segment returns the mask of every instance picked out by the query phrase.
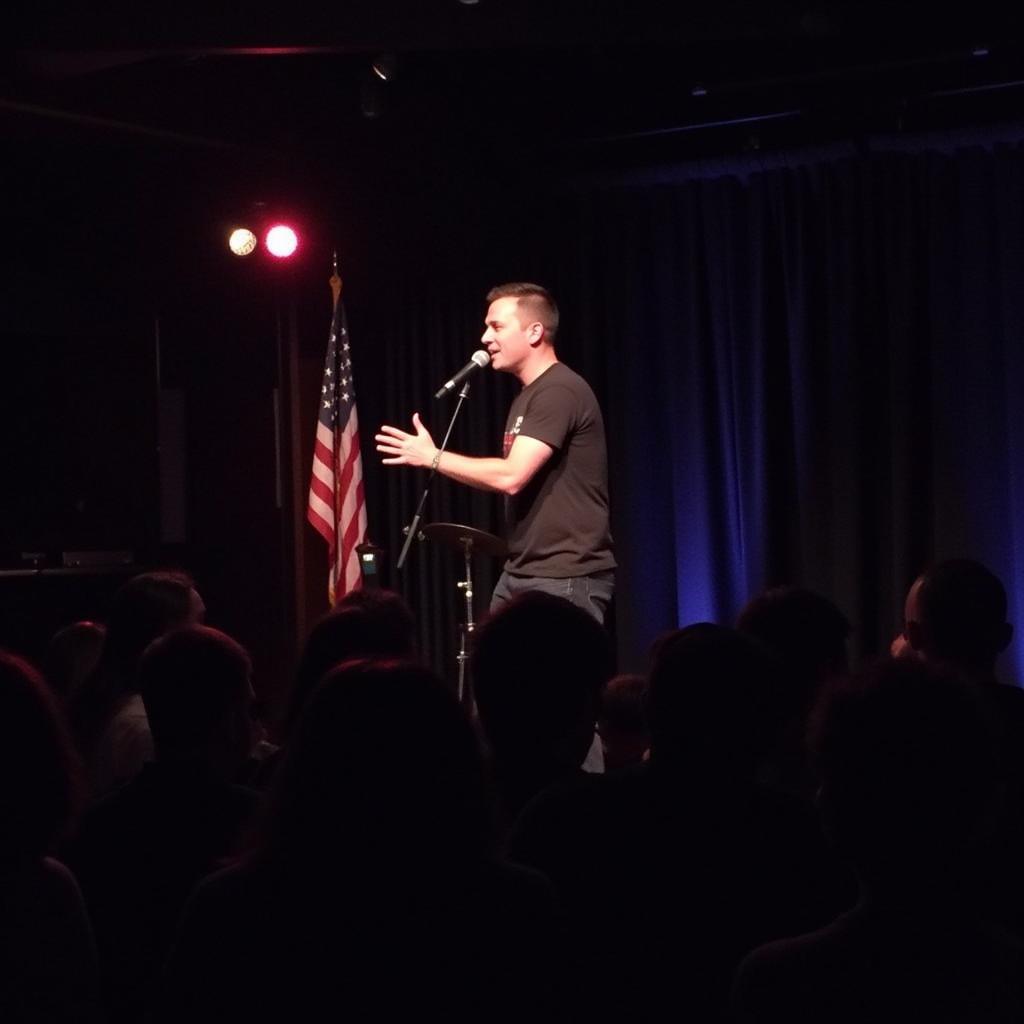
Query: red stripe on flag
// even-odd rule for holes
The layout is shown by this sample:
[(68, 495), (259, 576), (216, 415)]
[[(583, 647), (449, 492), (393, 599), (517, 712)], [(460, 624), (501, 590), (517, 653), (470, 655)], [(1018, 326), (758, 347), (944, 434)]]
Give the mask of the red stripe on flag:
[(314, 454), (314, 459), (329, 468), (333, 464), (334, 458), (332, 451), (318, 438), (315, 443)]
[(311, 492), (323, 501), (330, 507), (333, 502), (334, 494), (331, 488), (322, 480), (314, 474), (311, 479), (310, 488)]
[(334, 532), (333, 525), (311, 509), (307, 509), (307, 519), (311, 524), (324, 538), (327, 543), (332, 544), (334, 537)]

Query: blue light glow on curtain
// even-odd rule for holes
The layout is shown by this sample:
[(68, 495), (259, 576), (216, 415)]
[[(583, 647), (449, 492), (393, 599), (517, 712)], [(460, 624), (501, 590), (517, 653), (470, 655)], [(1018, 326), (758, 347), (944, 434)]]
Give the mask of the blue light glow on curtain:
[[(1024, 151), (1015, 130), (986, 137), (902, 139), (753, 161), (692, 165), (584, 189), (564, 238), (570, 260), (558, 283), (564, 306), (587, 308), (580, 360), (603, 377), (620, 559), (618, 615), (622, 656), (636, 664), (652, 638), (665, 628), (702, 619), (731, 621), (746, 599), (764, 585), (796, 581), (834, 597), (856, 626), (855, 653), (883, 652), (896, 628), (907, 583), (932, 559), (971, 555), (989, 564), (1006, 583), (1014, 618), (1024, 609), (1022, 492), (1024, 297)], [(1004, 674), (1022, 680), (1024, 661), (1018, 644)]]

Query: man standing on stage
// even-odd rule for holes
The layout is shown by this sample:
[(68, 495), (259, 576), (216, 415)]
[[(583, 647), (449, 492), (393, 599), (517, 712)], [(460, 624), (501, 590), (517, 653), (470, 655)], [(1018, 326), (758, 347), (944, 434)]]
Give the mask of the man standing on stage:
[(615, 563), (609, 526), (606, 445), (602, 415), (590, 386), (577, 374), (558, 361), (554, 346), (560, 314), (550, 292), (535, 284), (511, 283), (491, 289), (483, 341), (495, 369), (515, 375), (523, 386), (510, 408), (505, 431), (502, 458), (474, 458), (447, 451), (440, 453), (416, 412), (412, 418), (415, 434), (385, 424), (375, 438), (384, 464), (431, 467), (448, 477), (471, 486), (504, 493), (509, 556), (492, 598), (492, 610), (523, 590), (540, 590), (564, 597), (603, 621), (613, 591)]

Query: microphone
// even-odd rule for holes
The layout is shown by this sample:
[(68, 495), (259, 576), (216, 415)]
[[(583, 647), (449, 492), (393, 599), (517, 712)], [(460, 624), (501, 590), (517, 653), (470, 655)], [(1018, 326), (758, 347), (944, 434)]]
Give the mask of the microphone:
[(477, 370), (486, 366), (491, 362), (491, 356), (486, 350), (481, 349), (473, 353), (469, 362), (450, 379), (444, 383), (440, 389), (435, 393), (435, 400), (456, 388), (465, 379)]

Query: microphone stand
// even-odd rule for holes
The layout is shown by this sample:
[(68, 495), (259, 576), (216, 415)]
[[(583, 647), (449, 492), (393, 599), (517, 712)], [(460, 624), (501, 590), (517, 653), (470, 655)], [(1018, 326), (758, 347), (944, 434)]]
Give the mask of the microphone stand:
[[(430, 489), (433, 480), (437, 473), (437, 467), (430, 470), (424, 489), (413, 518), (409, 526), (404, 529), (405, 540), (396, 565), (396, 570), (401, 570), (405, 563), (413, 538), (422, 539), (420, 532), (420, 525), (423, 511)], [(456, 420), (464, 402), (469, 393), (471, 381), (466, 379), (459, 393), (458, 400), (450, 420), (442, 442), (438, 450), (439, 455), (445, 451)]]

